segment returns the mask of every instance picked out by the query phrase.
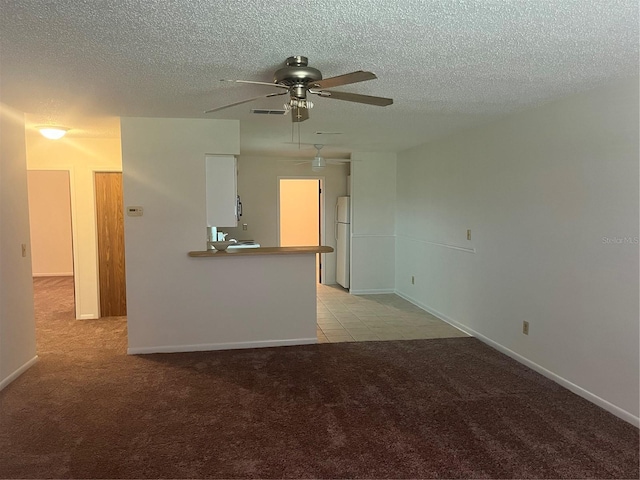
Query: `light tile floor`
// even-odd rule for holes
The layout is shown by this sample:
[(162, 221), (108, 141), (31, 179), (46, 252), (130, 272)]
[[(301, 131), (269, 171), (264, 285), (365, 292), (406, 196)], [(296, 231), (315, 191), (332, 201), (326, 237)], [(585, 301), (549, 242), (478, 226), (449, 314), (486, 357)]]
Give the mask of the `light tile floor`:
[(319, 343), (388, 340), (440, 338), (469, 336), (467, 334), (442, 321), (409, 302), (394, 294), (363, 295), (359, 296), (351, 295), (339, 285), (317, 285), (317, 334)]

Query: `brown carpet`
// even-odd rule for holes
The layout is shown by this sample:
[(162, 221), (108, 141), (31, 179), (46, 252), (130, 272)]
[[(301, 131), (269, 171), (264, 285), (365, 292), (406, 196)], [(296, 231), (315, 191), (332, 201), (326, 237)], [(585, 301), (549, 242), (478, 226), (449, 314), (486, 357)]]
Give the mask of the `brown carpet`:
[(73, 321), (69, 281), (59, 280), (45, 290), (46, 279), (36, 280), (36, 301), (40, 362), (0, 393), (0, 478), (546, 478), (638, 478), (639, 458), (637, 429), (472, 338), (330, 344), (235, 351), (139, 356), (125, 355), (126, 324), (122, 318), (93, 321)]

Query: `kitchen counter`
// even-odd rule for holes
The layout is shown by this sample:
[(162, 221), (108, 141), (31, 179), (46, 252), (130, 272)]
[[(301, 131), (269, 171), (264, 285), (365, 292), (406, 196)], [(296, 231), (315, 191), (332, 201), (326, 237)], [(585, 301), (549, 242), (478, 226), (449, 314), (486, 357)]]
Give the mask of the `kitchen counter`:
[[(154, 319), (162, 321), (161, 328), (148, 329), (135, 322), (129, 322), (129, 337), (128, 354), (140, 354), (254, 348), (317, 343), (317, 283), (316, 254), (333, 252), (333, 248), (326, 246), (308, 246), (304, 247), (268, 247), (246, 248), (224, 251), (191, 251), (187, 255), (169, 258), (173, 269), (183, 273), (174, 277), (172, 289), (165, 293), (149, 292), (159, 298), (171, 298), (169, 302), (153, 302), (150, 308)], [(196, 280), (184, 286), (185, 271)], [(202, 258), (227, 258), (232, 260), (203, 261)], [(139, 312), (129, 309), (130, 318), (138, 318)]]
[[(332, 253), (334, 248), (326, 246), (307, 246), (303, 247), (263, 247), (221, 251), (191, 251), (187, 255), (169, 258), (173, 269), (183, 274), (172, 277), (172, 289), (166, 293), (150, 292), (149, 295), (157, 294), (159, 298), (171, 298), (166, 302), (151, 302), (149, 309), (161, 328), (148, 329), (136, 321), (129, 321), (129, 354), (143, 354), (268, 347), (317, 343), (317, 281), (316, 258), (318, 253)], [(183, 279), (187, 272), (194, 279), (185, 288)], [(232, 260), (203, 261), (202, 258), (223, 258)], [(141, 313), (130, 309), (130, 319)]]
[(306, 254), (329, 253), (334, 251), (333, 247), (325, 246), (303, 246), (299, 247), (268, 247), (250, 248), (219, 251), (215, 250), (199, 251), (194, 251), (188, 252), (188, 256), (193, 257), (212, 257), (217, 258), (241, 256), (270, 255), (293, 255)]

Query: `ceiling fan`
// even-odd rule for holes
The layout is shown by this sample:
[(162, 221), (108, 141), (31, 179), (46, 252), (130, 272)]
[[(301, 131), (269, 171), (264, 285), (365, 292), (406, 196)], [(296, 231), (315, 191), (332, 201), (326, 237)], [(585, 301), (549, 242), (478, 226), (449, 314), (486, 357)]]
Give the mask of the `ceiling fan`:
[(328, 163), (333, 164), (342, 164), (346, 161), (338, 160), (329, 160), (321, 156), (320, 150), (325, 146), (321, 144), (315, 144), (312, 146), (316, 149), (316, 153), (313, 159), (301, 162), (296, 163), (296, 165), (301, 165), (306, 163), (310, 163), (313, 171), (321, 171), (326, 167)]
[(306, 98), (309, 93), (321, 97), (379, 106), (385, 106), (393, 104), (393, 99), (381, 97), (329, 90), (334, 87), (356, 83), (378, 78), (374, 73), (366, 71), (357, 71), (333, 77), (323, 79), (321, 71), (309, 66), (307, 57), (301, 56), (293, 56), (286, 59), (286, 66), (279, 69), (274, 73), (273, 83), (245, 80), (220, 80), (231, 82), (267, 86), (280, 89), (284, 91), (251, 98), (241, 101), (208, 110), (204, 113), (214, 112), (262, 98), (266, 98), (289, 94), (289, 99), (284, 108), (291, 111), (292, 122), (301, 122), (309, 119), (309, 109), (313, 108), (313, 103)]

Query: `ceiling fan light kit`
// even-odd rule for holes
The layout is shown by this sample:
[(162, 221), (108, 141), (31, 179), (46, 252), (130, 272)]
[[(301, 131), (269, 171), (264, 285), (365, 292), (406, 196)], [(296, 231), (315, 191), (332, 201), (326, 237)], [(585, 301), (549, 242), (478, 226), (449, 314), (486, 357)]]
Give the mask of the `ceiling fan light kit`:
[(293, 56), (286, 59), (285, 66), (275, 71), (273, 83), (245, 80), (221, 80), (223, 81), (275, 87), (284, 90), (279, 92), (248, 99), (208, 110), (204, 113), (213, 112), (259, 99), (282, 95), (289, 94), (289, 101), (284, 104), (285, 111), (291, 111), (291, 118), (293, 123), (305, 121), (309, 118), (309, 110), (315, 105), (307, 99), (307, 94), (316, 95), (320, 97), (378, 106), (385, 106), (393, 104), (393, 99), (325, 89), (376, 79), (375, 73), (364, 71), (357, 71), (333, 77), (323, 78), (322, 74), (318, 69), (308, 66), (308, 57), (300, 56)]
[(326, 166), (326, 161), (323, 157), (317, 156), (313, 159), (311, 166), (313, 171), (319, 171), (323, 170)]
[(319, 144), (315, 144), (314, 146), (317, 150), (316, 154), (311, 164), (312, 170), (317, 172), (323, 170), (326, 166), (326, 160), (320, 155), (320, 151), (323, 146), (324, 145)]

